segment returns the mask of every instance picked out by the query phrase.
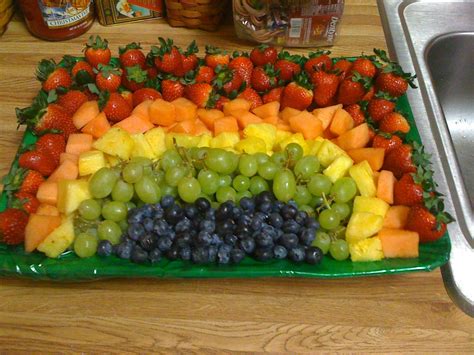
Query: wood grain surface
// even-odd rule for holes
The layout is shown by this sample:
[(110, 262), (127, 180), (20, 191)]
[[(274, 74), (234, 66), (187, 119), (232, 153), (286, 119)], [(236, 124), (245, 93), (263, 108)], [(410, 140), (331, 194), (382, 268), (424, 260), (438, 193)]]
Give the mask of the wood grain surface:
[[(127, 279), (77, 283), (60, 283), (15, 279), (0, 279), (0, 353), (175, 353), (289, 352), (293, 353), (314, 352), (407, 352), (469, 353), (474, 351), (474, 320), (463, 313), (452, 303), (445, 290), (440, 271), (393, 276), (334, 280), (303, 279), (179, 280)], [(108, 39), (112, 48), (133, 41), (140, 41), (146, 49), (160, 36), (173, 38), (178, 45), (184, 45), (194, 38), (200, 46), (208, 43), (230, 49), (248, 49), (252, 44), (236, 39), (230, 20), (217, 33), (171, 28), (163, 20), (107, 27), (97, 24), (85, 35), (66, 42), (52, 43), (37, 40), (28, 33), (21, 19), (17, 15), (0, 41), (0, 175), (6, 175), (23, 133), (17, 130), (14, 108), (28, 105), (39, 88), (34, 78), (35, 64), (44, 57), (60, 58), (64, 54), (80, 55), (82, 46), (89, 34), (99, 34)], [(339, 42), (331, 49), (334, 55), (354, 55), (371, 52), (373, 47), (384, 48), (385, 43), (375, 0), (347, 0)]]

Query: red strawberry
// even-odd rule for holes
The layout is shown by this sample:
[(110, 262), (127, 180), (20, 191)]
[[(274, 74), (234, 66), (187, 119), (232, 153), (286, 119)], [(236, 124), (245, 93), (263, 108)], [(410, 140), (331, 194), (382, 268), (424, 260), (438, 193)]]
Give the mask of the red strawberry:
[(78, 90), (71, 90), (60, 96), (57, 102), (57, 104), (61, 106), (66, 112), (72, 116), (79, 108), (82, 104), (88, 101), (88, 96), (82, 92)]
[(215, 68), (219, 65), (222, 66), (226, 66), (230, 63), (230, 58), (229, 53), (228, 55), (226, 51), (223, 51), (215, 47), (206, 45), (208, 46), (204, 47), (206, 48), (206, 54), (204, 60), (206, 65), (214, 69)]
[(129, 105), (129, 106), (133, 108), (133, 93), (130, 91), (125, 91), (125, 90), (120, 93), (120, 94), (127, 102)]
[(275, 64), (275, 70), (279, 71), (279, 79), (283, 81), (292, 81), (293, 77), (301, 72), (301, 64), (303, 60), (301, 56), (297, 55), (290, 55), (287, 51), (283, 51), (279, 53), (277, 62)]
[(375, 83), (377, 90), (385, 92), (394, 97), (398, 97), (404, 94), (407, 90), (409, 85), (414, 88), (416, 88), (413, 81), (416, 76), (413, 76), (409, 73), (404, 73), (400, 66), (395, 63), (391, 63), (387, 65), (377, 77)]
[(133, 106), (134, 107), (135, 107), (144, 101), (149, 100), (154, 100), (162, 98), (161, 93), (156, 90), (152, 88), (143, 88), (134, 92), (132, 96)]
[(354, 104), (344, 107), (344, 108), (351, 116), (354, 122), (354, 126), (358, 126), (366, 121), (364, 113), (361, 108), (359, 104)]
[(35, 213), (38, 208), (40, 204), (39, 200), (33, 195), (28, 193), (22, 192), (18, 192), (14, 195), (16, 199), (13, 202), (12, 207), (22, 209), (28, 213), (28, 214)]
[(42, 90), (49, 91), (60, 88), (69, 88), (72, 83), (72, 79), (69, 73), (65, 68), (59, 67), (57, 65), (53, 60), (48, 60), (44, 59), (39, 62), (38, 67), (36, 71), (36, 76), (38, 80), (42, 83)]
[(86, 59), (89, 64), (94, 68), (98, 68), (99, 64), (108, 65), (110, 61), (111, 57), (111, 52), (108, 46), (108, 40), (102, 40), (100, 36), (90, 36), (88, 41), (84, 50)]
[(281, 97), (284, 89), (284, 87), (278, 87), (273, 89), (272, 89), (267, 93), (263, 95), (262, 99), (264, 104), (270, 102), (276, 101), (280, 102), (281, 101)]
[(215, 74), (213, 68), (204, 65), (199, 67), (196, 74), (195, 81), (197, 83), (206, 83), (210, 84), (214, 78)]
[(25, 228), (28, 222), (28, 215), (23, 211), (19, 209), (15, 208), (8, 208), (0, 213), (0, 238), (5, 244), (12, 245), (16, 245), (22, 243), (24, 240), (24, 236)]
[(34, 170), (27, 170), (21, 169), (22, 171), (21, 175), (23, 179), (22, 180), (19, 190), (19, 192), (23, 192), (28, 193), (35, 195), (36, 195), (37, 192), (39, 187), (45, 180), (43, 176), (38, 172)]
[(263, 66), (269, 63), (272, 64), (276, 63), (278, 53), (276, 49), (273, 47), (265, 44), (261, 44), (253, 49), (250, 54), (250, 59), (255, 66)]
[(150, 67), (146, 67), (145, 69), (147, 72), (147, 74), (149, 79), (153, 79), (157, 78), (158, 74), (158, 71), (156, 67), (154, 66)]
[(130, 104), (121, 94), (114, 92), (111, 93), (105, 92), (101, 97), (99, 101), (99, 105), (109, 121), (114, 122), (118, 122), (130, 116), (132, 111), (132, 107)]
[(395, 183), (394, 188), (394, 204), (398, 205), (412, 206), (423, 203), (423, 188), (420, 184), (416, 184), (413, 179), (412, 175), (409, 173), (405, 173), (400, 180)]
[(166, 40), (160, 37), (159, 39), (160, 43), (160, 47), (153, 46), (151, 49), (151, 53), (154, 60), (155, 65), (159, 71), (166, 73), (173, 74), (176, 72), (182, 72), (182, 59), (181, 54), (176, 46), (173, 45), (173, 41), (170, 39)]
[(314, 86), (314, 101), (318, 107), (326, 107), (334, 104), (335, 99), (339, 85), (339, 79), (337, 75), (332, 73), (328, 73), (323, 71), (317, 71), (312, 73), (311, 80)]
[(216, 102), (214, 108), (222, 111), (223, 109), (224, 104), (230, 101), (230, 99), (224, 96), (220, 96)]
[(166, 79), (162, 81), (161, 86), (161, 93), (162, 95), (164, 100), (168, 101), (172, 101), (178, 98), (183, 97), (185, 88), (183, 84), (176, 80)]
[(26, 151), (20, 155), (18, 162), (20, 167), (27, 169), (36, 170), (44, 176), (49, 176), (57, 167), (57, 165), (53, 158), (48, 154), (42, 152), (34, 151)]
[(281, 108), (289, 107), (294, 108), (300, 110), (304, 110), (311, 105), (313, 99), (313, 95), (312, 86), (309, 82), (308, 76), (303, 72), (296, 76), (294, 81), (288, 84), (284, 89), (282, 95), (281, 104)]
[(238, 73), (236, 70), (229, 69), (228, 67), (220, 67), (220, 66), (215, 69), (216, 75), (213, 81), (213, 86), (218, 90), (222, 91), (228, 95), (233, 94), (232, 96), (236, 94), (241, 88), (243, 81), (242, 77)]
[(133, 66), (126, 67), (126, 75), (122, 75), (122, 85), (129, 90), (133, 92), (143, 88), (147, 79), (148, 79), (148, 75), (147, 71), (143, 70), (138, 64)]
[(144, 54), (141, 50), (140, 43), (133, 42), (128, 44), (124, 47), (119, 47), (119, 58), (121, 65), (123, 68), (136, 66), (137, 64), (141, 68), (145, 68), (146, 58)]
[(248, 86), (250, 85), (251, 77), (254, 66), (252, 62), (248, 57), (241, 55), (240, 55), (231, 60), (229, 64), (229, 68), (232, 69), (237, 72), (246, 84)]
[(255, 90), (259, 92), (263, 92), (269, 90), (273, 88), (277, 85), (277, 75), (272, 64), (267, 64), (264, 66), (255, 67), (252, 73), (251, 80), (251, 85)]
[(96, 78), (96, 84), (99, 89), (103, 91), (116, 92), (119, 88), (121, 84), (122, 78), (122, 70), (113, 66), (99, 64), (96, 73), (97, 73)]
[(357, 72), (349, 78), (343, 80), (340, 85), (338, 91), (337, 102), (346, 105), (357, 103), (361, 101), (366, 92), (369, 83), (366, 77), (361, 77)]
[(413, 173), (417, 170), (412, 160), (412, 152), (413, 148), (407, 144), (401, 145), (392, 149), (386, 154), (384, 162), (383, 169), (386, 170), (392, 171), (397, 178), (401, 178), (402, 175), (406, 173)]
[(88, 74), (90, 78), (90, 82), (92, 82), (95, 77), (95, 74), (92, 67), (88, 62), (81, 60), (76, 63), (73, 66), (71, 70), (71, 74), (76, 78), (79, 74), (79, 73), (83, 72)]
[(379, 121), (385, 116), (390, 113), (394, 111), (395, 107), (395, 103), (385, 98), (375, 97), (369, 101), (367, 108), (368, 113), (374, 121)]
[(185, 91), (185, 96), (199, 107), (202, 108), (209, 108), (214, 107), (217, 98), (213, 92), (213, 88), (210, 84), (202, 83), (193, 84), (186, 86)]
[(240, 93), (237, 97), (240, 98), (244, 99), (250, 102), (251, 102), (251, 109), (253, 109), (258, 106), (262, 105), (262, 100), (260, 96), (253, 88), (248, 87)]
[(366, 57), (361, 57), (356, 59), (353, 63), (352, 68), (352, 72), (356, 72), (363, 76), (367, 77), (372, 78), (376, 75), (377, 71), (376, 67), (371, 60)]
[(405, 117), (400, 114), (396, 112), (393, 112), (388, 114), (380, 121), (379, 125), (379, 129), (384, 132), (389, 133), (401, 132), (402, 133), (408, 133), (410, 130), (410, 126), (408, 122)]
[(404, 228), (418, 233), (422, 243), (435, 241), (442, 237), (445, 233), (447, 228), (446, 224), (453, 220), (447, 213), (440, 213), (435, 216), (426, 208), (420, 205), (416, 205), (411, 207), (408, 215), (406, 227)]
[(65, 152), (66, 146), (66, 142), (63, 135), (59, 134), (54, 134), (48, 133), (41, 136), (36, 143), (36, 151), (42, 153), (47, 154), (52, 157), (56, 165), (59, 165), (60, 157), (61, 153)]
[(353, 64), (351, 62), (345, 59), (342, 59), (338, 61), (333, 65), (333, 70), (339, 74), (339, 78), (341, 82), (343, 80), (350, 74)]
[(378, 133), (374, 138), (372, 143), (372, 147), (377, 148), (381, 148), (385, 149), (385, 154), (387, 154), (393, 149), (402, 145), (403, 143), (401, 139), (401, 138), (396, 135), (385, 134), (383, 133)]
[(369, 101), (374, 97), (375, 93), (375, 87), (372, 85), (371, 84), (362, 98), (361, 101)]
[(309, 53), (309, 58), (304, 66), (305, 71), (310, 75), (314, 72), (319, 70), (326, 71), (330, 71), (332, 68), (332, 61), (330, 57), (329, 58), (330, 51), (323, 50), (325, 51), (321, 51), (313, 52)]
[(195, 41), (193, 40), (188, 47), (186, 51), (182, 56), (183, 70), (183, 76), (190, 71), (194, 70), (198, 65), (199, 61), (196, 55), (197, 51), (198, 53), (198, 48)]

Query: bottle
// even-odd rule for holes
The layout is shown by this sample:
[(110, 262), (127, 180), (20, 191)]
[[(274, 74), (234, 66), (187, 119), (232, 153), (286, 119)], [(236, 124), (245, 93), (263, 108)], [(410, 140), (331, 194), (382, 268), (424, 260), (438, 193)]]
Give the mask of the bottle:
[(91, 27), (94, 20), (94, 8), (93, 0), (19, 0), (19, 4), (24, 16), (29, 31), (35, 36), (46, 40), (55, 41), (60, 41), (76, 37), (84, 33)]

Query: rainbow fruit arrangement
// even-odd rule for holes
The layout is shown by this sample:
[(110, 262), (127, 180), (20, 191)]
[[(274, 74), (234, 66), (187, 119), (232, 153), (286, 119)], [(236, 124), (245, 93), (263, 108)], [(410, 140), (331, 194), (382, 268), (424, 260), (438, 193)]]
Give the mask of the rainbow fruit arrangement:
[(316, 52), (304, 57), (263, 45), (253, 49), (250, 54), (237, 52), (232, 55), (208, 45), (203, 59), (196, 56), (198, 50), (194, 42), (184, 51), (163, 38), (146, 56), (136, 42), (119, 49), (119, 60), (113, 59), (107, 41), (93, 36), (86, 45), (84, 59), (65, 56), (59, 66), (52, 60), (42, 60), (36, 70), (42, 89), (30, 107), (17, 110), (17, 118), (38, 136), (36, 143), (19, 151), (18, 164), (4, 180), (9, 199), (7, 209), (0, 214), (0, 239), (8, 245), (23, 244), (26, 252), (40, 251), (53, 259), (72, 248), (79, 257), (115, 255), (139, 263), (154, 263), (163, 258), (189, 260), (195, 263), (239, 263), (246, 255), (262, 261), (276, 258), (318, 264), (326, 253), (336, 260), (375, 261), (385, 258), (417, 258), (419, 244), (440, 239), (452, 219), (443, 209), (443, 203), (435, 189), (427, 154), (419, 144), (408, 142), (405, 138), (411, 127), (404, 115), (396, 110), (395, 101), (405, 93), (413, 78), (377, 49), (374, 56), (362, 56), (353, 61), (330, 58), (327, 52)]

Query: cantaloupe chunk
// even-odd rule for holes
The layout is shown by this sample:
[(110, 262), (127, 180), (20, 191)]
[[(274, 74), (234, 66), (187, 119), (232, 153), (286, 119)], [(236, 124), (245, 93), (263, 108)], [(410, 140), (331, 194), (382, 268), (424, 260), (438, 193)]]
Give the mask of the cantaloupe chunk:
[(249, 111), (251, 107), (251, 103), (248, 101), (244, 99), (238, 98), (235, 99), (225, 103), (223, 106), (223, 111), (225, 116), (233, 115), (232, 114), (233, 111)]
[(36, 196), (38, 200), (42, 203), (51, 205), (55, 206), (57, 205), (58, 197), (58, 183), (56, 182), (44, 181), (39, 187)]
[(296, 133), (302, 133), (305, 139), (310, 139), (308, 140), (314, 139), (322, 135), (323, 129), (321, 121), (315, 117), (308, 111), (302, 111), (301, 113), (295, 116), (289, 117), (289, 123), (292, 130)]
[(301, 111), (290, 107), (285, 107), (279, 114), (280, 119), (284, 122), (288, 124), (289, 124), (289, 121), (290, 117), (297, 115), (301, 113)]
[(384, 219), (383, 226), (385, 228), (400, 229), (404, 229), (407, 223), (408, 215), (410, 210), (409, 206), (398, 205), (394, 206), (390, 206), (386, 214)]
[(42, 203), (38, 206), (38, 207), (35, 213), (39, 215), (52, 216), (59, 216), (60, 214), (58, 209), (54, 206)]
[(242, 110), (235, 110), (233, 111), (232, 112), (232, 116), (236, 118), (240, 129), (244, 129), (246, 127), (251, 124), (262, 123), (262, 119), (252, 113), (248, 111)]
[(392, 229), (384, 228), (378, 232), (378, 236), (381, 240), (383, 253), (386, 258), (415, 258), (419, 256), (419, 234), (416, 232), (406, 230), (396, 229)]
[(338, 146), (347, 151), (348, 150), (365, 147), (370, 141), (370, 135), (369, 128), (367, 123), (363, 123), (355, 127), (339, 136), (336, 141), (337, 141)]
[(188, 120), (184, 121), (178, 122), (168, 131), (172, 132), (177, 133), (183, 133), (192, 135), (194, 134), (195, 126), (195, 120)]
[(278, 101), (274, 101), (262, 105), (252, 109), (252, 112), (259, 117), (263, 119), (267, 118), (268, 117), (277, 117), (279, 112), (280, 107), (280, 103)]
[(77, 129), (81, 129), (83, 127), (92, 120), (100, 113), (99, 107), (97, 101), (87, 101), (82, 104), (74, 114), (72, 118), (74, 124)]
[(48, 177), (47, 181), (52, 182), (57, 182), (63, 179), (69, 180), (73, 180), (77, 179), (79, 172), (77, 163), (75, 163), (70, 160), (67, 160), (58, 166), (58, 168)]
[(133, 114), (125, 119), (115, 124), (114, 126), (120, 127), (131, 134), (139, 133), (143, 133), (155, 127), (152, 123), (148, 120), (142, 116)]
[(89, 134), (81, 133), (73, 133), (75, 134), (70, 134), (66, 146), (66, 152), (69, 153), (79, 155), (84, 152), (91, 150), (93, 142), (93, 136)]
[(199, 136), (199, 135), (208, 134), (211, 132), (206, 126), (200, 119), (196, 119), (195, 122), (195, 124), (194, 135)]
[(280, 119), (278, 116), (268, 116), (262, 120), (264, 121), (262, 122), (272, 124), (274, 125), (277, 125)]
[(141, 116), (149, 121), (150, 121), (149, 109), (153, 102), (153, 100), (145, 100), (135, 107), (132, 112), (132, 115), (137, 115)]
[(162, 99), (157, 99), (150, 105), (149, 110), (149, 117), (151, 122), (157, 125), (168, 126), (172, 125), (176, 120), (176, 110), (175, 105)]
[(347, 151), (350, 157), (357, 163), (367, 160), (373, 171), (377, 171), (381, 169), (384, 161), (385, 149), (381, 148), (358, 148), (352, 149)]
[(337, 136), (339, 136), (344, 133), (353, 128), (354, 126), (354, 122), (351, 116), (347, 111), (342, 108), (339, 108), (335, 113), (332, 119), (331, 123), (329, 127), (330, 132)]
[(183, 97), (182, 97), (170, 102), (175, 106), (176, 114), (176, 121), (180, 121), (191, 120), (195, 119), (197, 116), (197, 105), (195, 104), (191, 101)]
[(342, 108), (342, 104), (338, 104), (338, 105), (329, 106), (324, 108), (318, 108), (313, 110), (311, 113), (321, 121), (323, 125), (323, 129), (326, 130), (330, 125), (337, 110), (341, 108)]
[(30, 214), (25, 230), (25, 251), (30, 252), (34, 251), (41, 242), (55, 229), (61, 224), (61, 216), (55, 216), (36, 214)]
[(110, 128), (111, 127), (104, 112), (101, 112), (92, 120), (83, 127), (81, 131), (84, 133), (92, 135), (93, 137), (97, 139), (104, 135)]
[(292, 131), (290, 125), (286, 123), (282, 120), (279, 120), (276, 125), (277, 129), (278, 130), (283, 131), (290, 132)]
[(213, 130), (214, 128), (214, 121), (219, 118), (221, 118), (225, 116), (223, 111), (216, 109), (208, 109), (200, 108), (197, 110), (197, 114), (199, 118), (206, 126), (209, 130)]
[(393, 172), (385, 170), (381, 170), (377, 182), (377, 189), (376, 196), (381, 199), (390, 204), (393, 204), (394, 200), (394, 187), (396, 180), (395, 176), (394, 176)]
[(214, 135), (216, 136), (224, 132), (237, 132), (239, 131), (239, 127), (236, 118), (232, 116), (224, 116), (226, 117), (219, 118), (214, 121)]
[(67, 159), (68, 160), (76, 164), (77, 164), (79, 156), (78, 155), (64, 152), (60, 154), (60, 164), (64, 163)]

